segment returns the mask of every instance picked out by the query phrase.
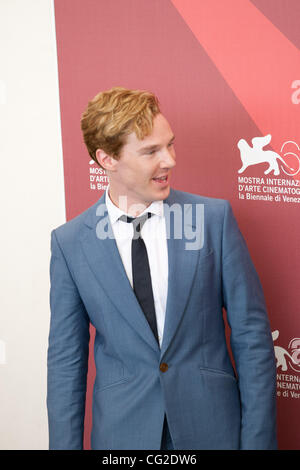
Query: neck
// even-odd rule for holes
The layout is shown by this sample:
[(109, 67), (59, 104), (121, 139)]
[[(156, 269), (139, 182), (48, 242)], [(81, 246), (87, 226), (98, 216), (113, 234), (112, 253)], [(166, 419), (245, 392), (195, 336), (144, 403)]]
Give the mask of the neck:
[(127, 214), (132, 217), (136, 217), (140, 215), (151, 203), (144, 203), (133, 201), (131, 201), (129, 197), (126, 195), (116, 195), (109, 187), (109, 189), (108, 193), (111, 200), (114, 205)]

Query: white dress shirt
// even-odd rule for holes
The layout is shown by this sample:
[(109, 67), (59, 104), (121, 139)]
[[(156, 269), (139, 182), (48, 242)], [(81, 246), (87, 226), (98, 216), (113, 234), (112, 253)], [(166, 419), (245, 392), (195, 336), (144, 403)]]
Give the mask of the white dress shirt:
[[(166, 229), (163, 207), (163, 201), (155, 201), (138, 216), (150, 211), (152, 215), (144, 224), (141, 231), (141, 235), (146, 246), (149, 262), (156, 317), (159, 342), (161, 347), (162, 342), (165, 318), (168, 284), (168, 255)], [(133, 225), (119, 220), (122, 215), (128, 215), (112, 203), (107, 190), (105, 200), (112, 228), (118, 249), (127, 275), (131, 285), (133, 287), (132, 272), (131, 245), (133, 235)]]

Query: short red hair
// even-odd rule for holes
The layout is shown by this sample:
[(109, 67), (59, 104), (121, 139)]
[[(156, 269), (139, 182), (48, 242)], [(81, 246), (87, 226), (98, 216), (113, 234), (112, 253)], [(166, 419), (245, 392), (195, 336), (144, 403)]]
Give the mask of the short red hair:
[(118, 160), (121, 149), (125, 142), (126, 136), (134, 131), (138, 139), (142, 139), (151, 133), (153, 125), (153, 120), (156, 115), (160, 113), (159, 103), (157, 97), (151, 92), (140, 90), (132, 90), (120, 87), (115, 87), (109, 90), (101, 92), (94, 97), (89, 103), (81, 118), (81, 127), (85, 144), (92, 159), (99, 165), (96, 156), (97, 149), (101, 149)]

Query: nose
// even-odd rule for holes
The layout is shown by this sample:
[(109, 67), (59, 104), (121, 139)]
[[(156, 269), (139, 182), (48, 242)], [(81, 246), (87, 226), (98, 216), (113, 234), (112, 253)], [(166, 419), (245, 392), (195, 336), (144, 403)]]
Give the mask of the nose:
[(163, 150), (161, 157), (160, 166), (162, 168), (166, 168), (170, 169), (174, 167), (176, 164), (176, 159), (175, 152), (173, 147), (169, 148), (167, 148)]

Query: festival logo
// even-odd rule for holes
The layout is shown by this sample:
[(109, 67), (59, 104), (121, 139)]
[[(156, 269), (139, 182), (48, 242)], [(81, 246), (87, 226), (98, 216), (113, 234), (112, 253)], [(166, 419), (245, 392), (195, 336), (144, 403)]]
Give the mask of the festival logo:
[[(274, 346), (274, 350), (276, 359), (277, 375), (277, 396), (283, 398), (300, 399), (300, 338), (295, 338), (291, 340), (286, 348), (276, 345)], [(273, 342), (277, 340), (279, 336), (279, 331), (275, 329), (272, 333)]]
[[(253, 137), (251, 147), (245, 139), (240, 139), (237, 144), (240, 154), (242, 165), (238, 171), (238, 198), (242, 200), (251, 200), (278, 203), (300, 203), (300, 178), (297, 176), (300, 171), (300, 147), (295, 141), (288, 141), (284, 142), (281, 148), (280, 154), (272, 150), (266, 150), (265, 148), (271, 141), (271, 133), (262, 137)], [(262, 176), (256, 173), (262, 169), (255, 167), (265, 163), (269, 164)], [(243, 173), (250, 167), (251, 169), (255, 168), (255, 173), (249, 176), (249, 169), (245, 177)]]
[[(300, 338), (295, 338), (290, 341), (288, 348), (289, 351), (280, 346), (274, 346), (275, 355), (277, 362), (277, 368), (281, 368), (283, 372), (287, 371), (289, 367), (295, 371), (300, 373)], [(279, 336), (279, 331), (275, 329), (272, 333), (273, 342), (277, 340)]]
[(95, 191), (93, 190), (100, 191), (104, 191), (107, 189), (108, 185), (108, 177), (106, 174), (105, 170), (97, 165), (95, 161), (92, 158), (89, 162), (89, 189)]
[[(242, 166), (238, 171), (238, 173), (242, 173), (250, 166), (265, 162), (269, 164), (269, 167), (263, 172), (266, 175), (272, 172), (276, 176), (280, 175), (279, 162), (282, 170), (286, 175), (293, 176), (297, 175), (300, 170), (300, 159), (296, 152), (300, 151), (298, 144), (292, 141), (288, 141), (284, 143), (281, 149), (281, 152), (290, 144), (295, 147), (294, 151), (287, 151), (281, 156), (277, 153), (271, 150), (264, 150), (264, 147), (268, 145), (271, 141), (271, 134), (261, 137), (254, 137), (252, 140), (252, 147), (247, 143), (245, 139), (240, 139), (237, 145), (240, 151), (240, 157), (242, 162)], [(282, 158), (287, 156), (289, 160), (293, 159), (295, 162), (292, 168), (287, 162), (287, 158)]]

